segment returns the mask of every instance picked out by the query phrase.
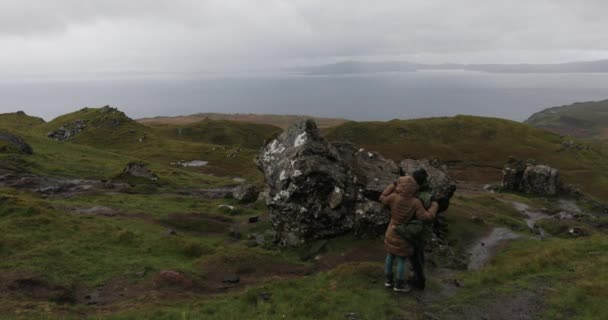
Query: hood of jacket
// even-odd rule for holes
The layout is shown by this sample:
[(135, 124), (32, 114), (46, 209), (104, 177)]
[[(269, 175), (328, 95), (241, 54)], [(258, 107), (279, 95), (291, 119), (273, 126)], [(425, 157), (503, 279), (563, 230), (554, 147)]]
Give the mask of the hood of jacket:
[(404, 176), (406, 177), (401, 177), (397, 180), (396, 193), (397, 193), (403, 197), (415, 197), (418, 192), (419, 188), (418, 184), (417, 183), (413, 177), (409, 176)]

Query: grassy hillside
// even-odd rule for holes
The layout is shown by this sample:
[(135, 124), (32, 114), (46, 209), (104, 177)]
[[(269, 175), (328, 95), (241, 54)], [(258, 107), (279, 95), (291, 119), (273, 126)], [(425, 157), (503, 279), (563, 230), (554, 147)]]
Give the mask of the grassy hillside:
[[(0, 154), (0, 168), (51, 175), (111, 180), (129, 161), (144, 160), (160, 178), (157, 188), (103, 191), (76, 194), (45, 195), (11, 188), (0, 189), (0, 319), (407, 319), (475, 319), (479, 314), (492, 318), (510, 318), (510, 312), (532, 312), (539, 319), (600, 319), (606, 313), (608, 253), (605, 217), (584, 218), (573, 221), (546, 219), (541, 226), (556, 235), (540, 242), (527, 227), (522, 213), (511, 204), (515, 201), (527, 204), (535, 211), (559, 206), (554, 199), (537, 199), (509, 194), (486, 193), (474, 182), (458, 190), (446, 215), (449, 226), (449, 251), (462, 254), (496, 228), (507, 228), (521, 236), (518, 240), (503, 243), (487, 266), (476, 272), (446, 265), (439, 248), (428, 254), (429, 285), (426, 292), (397, 295), (383, 287), (383, 239), (356, 239), (350, 234), (328, 240), (322, 247), (318, 241), (299, 248), (278, 248), (273, 245), (271, 226), (264, 201), (244, 205), (232, 199), (209, 199), (183, 190), (234, 185), (232, 177), (261, 178), (252, 161), (262, 137), (278, 133), (274, 126), (210, 120), (188, 125), (141, 125), (116, 110), (86, 109), (43, 123), (7, 128), (29, 142), (35, 154)], [(441, 158), (457, 176), (476, 181), (496, 181), (506, 157), (536, 158), (562, 169), (567, 179), (579, 179), (596, 194), (606, 192), (606, 151), (595, 146), (590, 150), (561, 149), (561, 136), (518, 123), (498, 119), (462, 117), (383, 122), (347, 123), (324, 131), (332, 140), (349, 140), (397, 160), (407, 157)], [(62, 142), (48, 138), (46, 133), (79, 120), (87, 120), (88, 127), (73, 139)], [(182, 168), (173, 162), (195, 159), (209, 161), (208, 167)], [(570, 224), (590, 230), (590, 237), (572, 238), (567, 231)], [(184, 278), (170, 281), (160, 275), (168, 269)], [(225, 283), (234, 275), (239, 275), (239, 283)], [(112, 214), (95, 213), (100, 206)], [(529, 309), (540, 300), (540, 309)], [(220, 206), (234, 206), (228, 211)]]
[(583, 138), (598, 138), (604, 140), (608, 140), (608, 100), (603, 100), (605, 101), (577, 103), (570, 105), (550, 108), (537, 113), (531, 116), (526, 122), (531, 125), (549, 130), (560, 134)]
[(102, 148), (108, 147), (113, 149), (120, 148), (128, 148), (138, 143), (140, 138), (153, 134), (151, 130), (126, 116), (122, 111), (108, 107), (101, 108), (84, 108), (78, 111), (61, 116), (35, 129), (40, 135), (45, 135), (61, 127), (71, 127), (76, 121), (82, 121), (86, 124), (83, 130), (68, 141), (74, 143), (87, 145)]
[(324, 118), (295, 115), (275, 115), (253, 114), (231, 114), (209, 113), (201, 113), (187, 116), (165, 117), (146, 118), (137, 120), (139, 122), (143, 124), (164, 124), (185, 125), (207, 120), (223, 120), (243, 122), (262, 124), (266, 124), (282, 128), (286, 128), (291, 124), (300, 119), (305, 118), (314, 118), (320, 128), (325, 128), (335, 126), (346, 122), (349, 120), (332, 118)]
[(35, 127), (39, 126), (45, 123), (43, 119), (36, 117), (30, 116), (20, 111), (13, 113), (8, 113), (0, 114), (0, 129), (19, 130), (28, 130)]
[[(140, 159), (156, 165), (175, 168), (178, 161), (200, 160), (208, 162), (208, 166), (186, 169), (191, 172), (232, 177), (242, 177), (255, 181), (261, 180), (261, 176), (253, 164), (253, 160), (264, 141), (281, 130), (269, 125), (227, 121), (205, 121), (184, 126), (170, 125), (154, 125), (153, 127), (141, 124), (129, 118), (119, 110), (106, 107), (102, 108), (86, 108), (59, 117), (49, 122), (30, 129), (21, 127), (14, 130), (37, 141), (40, 139), (56, 150), (79, 148), (75, 145), (94, 149), (94, 153), (102, 151), (113, 153), (131, 159)], [(85, 122), (86, 126), (81, 132), (63, 142), (59, 142), (47, 137), (48, 133), (62, 127), (69, 127), (77, 121)], [(42, 148), (49, 147), (43, 144)]]
[(524, 124), (507, 120), (469, 116), (458, 116), (447, 118), (436, 118), (409, 120), (395, 120), (387, 122), (350, 122), (324, 131), (329, 140), (346, 140), (379, 152), (395, 160), (406, 158), (436, 158), (450, 166), (453, 174), (462, 179), (483, 182), (495, 182), (500, 180), (502, 168), (510, 155), (522, 159), (535, 159), (540, 163), (544, 163), (561, 169), (563, 178), (567, 183), (580, 184), (584, 190), (600, 198), (608, 198), (608, 159), (605, 148), (600, 145), (592, 145), (591, 150), (562, 149), (563, 138), (556, 134)]
[(188, 141), (193, 142), (201, 142), (210, 144), (230, 146), (238, 146), (250, 149), (258, 149), (262, 147), (265, 142), (277, 135), (283, 130), (279, 128), (271, 125), (221, 120), (207, 120), (185, 125), (161, 124), (149, 124), (160, 135), (171, 139)]

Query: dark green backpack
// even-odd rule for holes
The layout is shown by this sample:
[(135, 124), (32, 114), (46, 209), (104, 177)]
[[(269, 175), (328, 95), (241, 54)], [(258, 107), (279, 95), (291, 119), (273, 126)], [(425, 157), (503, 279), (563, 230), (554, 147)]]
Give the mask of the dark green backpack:
[(395, 230), (398, 236), (416, 246), (422, 246), (427, 241), (430, 230), (425, 222), (420, 220), (414, 219), (407, 223), (398, 226)]

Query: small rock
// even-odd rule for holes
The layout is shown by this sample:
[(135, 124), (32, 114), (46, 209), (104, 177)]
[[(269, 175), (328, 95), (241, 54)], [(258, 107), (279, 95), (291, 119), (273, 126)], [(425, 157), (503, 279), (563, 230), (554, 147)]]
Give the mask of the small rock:
[(589, 234), (586, 230), (579, 228), (576, 227), (569, 229), (568, 233), (572, 236), (575, 237), (580, 237), (589, 236)]
[(236, 284), (240, 282), (240, 278), (238, 275), (234, 274), (229, 274), (224, 276), (222, 282), (225, 283), (232, 284)]
[(555, 218), (562, 220), (570, 220), (574, 219), (574, 215), (571, 214), (566, 212), (559, 212), (559, 213), (555, 215)]
[(177, 231), (173, 229), (169, 229), (165, 231), (164, 235), (167, 236), (177, 236)]
[(96, 291), (85, 296), (86, 304), (89, 305), (95, 305), (100, 303), (100, 293)]
[(425, 312), (423, 315), (423, 319), (426, 320), (439, 320), (439, 318), (429, 312)]
[(241, 184), (234, 189), (233, 194), (233, 198), (243, 203), (248, 203), (256, 201), (258, 198), (259, 192), (256, 186), (251, 184)]
[(350, 312), (352, 313), (347, 313), (344, 315), (346, 319), (351, 320), (359, 320), (361, 319), (357, 313)]
[(218, 208), (222, 210), (222, 211), (227, 213), (231, 213), (235, 211), (235, 207), (230, 205), (219, 205)]
[(129, 175), (135, 177), (143, 178), (148, 180), (155, 181), (159, 179), (157, 175), (152, 172), (144, 163), (140, 162), (129, 162), (123, 170), (122, 175)]
[(259, 298), (264, 301), (270, 301), (272, 297), (272, 294), (267, 292), (260, 292), (258, 295)]

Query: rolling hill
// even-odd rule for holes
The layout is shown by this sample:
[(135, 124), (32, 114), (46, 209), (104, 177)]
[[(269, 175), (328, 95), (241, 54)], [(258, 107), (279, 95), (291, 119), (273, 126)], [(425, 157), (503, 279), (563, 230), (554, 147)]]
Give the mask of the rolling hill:
[(159, 134), (171, 139), (188, 141), (193, 142), (202, 142), (210, 144), (236, 146), (251, 149), (258, 149), (262, 147), (265, 141), (269, 141), (273, 137), (279, 134), (282, 130), (276, 126), (265, 124), (219, 120), (206, 119), (199, 122), (184, 124), (168, 124), (149, 123), (148, 125), (152, 128)]
[(36, 127), (45, 123), (43, 119), (36, 117), (28, 115), (21, 111), (13, 113), (8, 113), (0, 114), (0, 128), (4, 129), (15, 130), (27, 130)]
[(564, 138), (557, 134), (517, 122), (502, 119), (471, 116), (403, 120), (394, 120), (387, 122), (349, 122), (342, 125), (324, 130), (325, 135), (332, 141), (349, 141), (368, 149), (380, 152), (384, 155), (395, 160), (406, 158), (435, 158), (448, 165), (452, 173), (459, 179), (487, 183), (499, 181), (501, 177), (501, 170), (507, 159), (511, 156), (522, 159), (535, 159), (539, 162), (559, 168), (566, 182), (584, 186), (584, 190), (600, 198), (608, 198), (608, 155), (603, 144), (590, 144), (590, 149), (580, 150), (563, 147)]
[(608, 140), (608, 100), (602, 100), (604, 101), (576, 103), (575, 104), (549, 108), (534, 114), (525, 122), (531, 125), (564, 135), (582, 138), (595, 138), (603, 140)]
[[(439, 158), (462, 183), (445, 216), (450, 226), (446, 241), (427, 254), (429, 283), (426, 292), (399, 296), (383, 287), (384, 244), (381, 238), (360, 239), (350, 234), (311, 243), (298, 248), (281, 248), (273, 244), (273, 229), (264, 200), (248, 204), (233, 199), (212, 197), (198, 192), (232, 188), (235, 176), (261, 184), (261, 177), (252, 160), (258, 153), (261, 142), (281, 130), (275, 126), (223, 120), (207, 120), (185, 124), (140, 124), (112, 108), (89, 108), (68, 114), (47, 123), (19, 114), (0, 115), (0, 127), (23, 138), (34, 150), (34, 154), (0, 153), (0, 180), (19, 178), (20, 184), (0, 186), (0, 319), (419, 319), (475, 319), (479, 314), (494, 319), (511, 319), (514, 308), (534, 318), (561, 319), (595, 319), (608, 311), (604, 302), (608, 293), (607, 218), (583, 215), (575, 220), (545, 219), (536, 222), (552, 236), (542, 239), (526, 222), (526, 212), (561, 212), (563, 199), (529, 197), (516, 194), (486, 192), (478, 182), (497, 182), (506, 157), (534, 158), (560, 168), (567, 181), (578, 182), (599, 198), (606, 199), (608, 185), (606, 151), (591, 143), (589, 149), (564, 149), (560, 135), (520, 123), (499, 119), (466, 116), (381, 122), (349, 122), (322, 130), (330, 140), (348, 140), (397, 160), (404, 158)], [(76, 185), (80, 179), (112, 180), (128, 162), (143, 160), (159, 178), (158, 184), (147, 188), (86, 189), (76, 194), (56, 187), (53, 195), (33, 187), (36, 175), (67, 179)], [(487, 247), (480, 269), (466, 270), (472, 248)], [(63, 128), (79, 132), (61, 141), (48, 137), (48, 133)], [(180, 160), (209, 160), (208, 167), (183, 167), (174, 162)], [(590, 204), (572, 199), (566, 205), (594, 210)], [(572, 227), (588, 235), (574, 238), (569, 232)], [(496, 230), (515, 236), (496, 240)]]
[(325, 128), (335, 126), (346, 122), (349, 120), (333, 118), (323, 118), (298, 115), (276, 115), (254, 114), (232, 114), (210, 113), (200, 113), (186, 116), (166, 117), (145, 118), (136, 120), (140, 123), (145, 124), (174, 124), (183, 125), (190, 124), (206, 120), (223, 120), (245, 122), (260, 124), (266, 124), (275, 126), (284, 129), (297, 120), (304, 118), (314, 118), (320, 128)]

